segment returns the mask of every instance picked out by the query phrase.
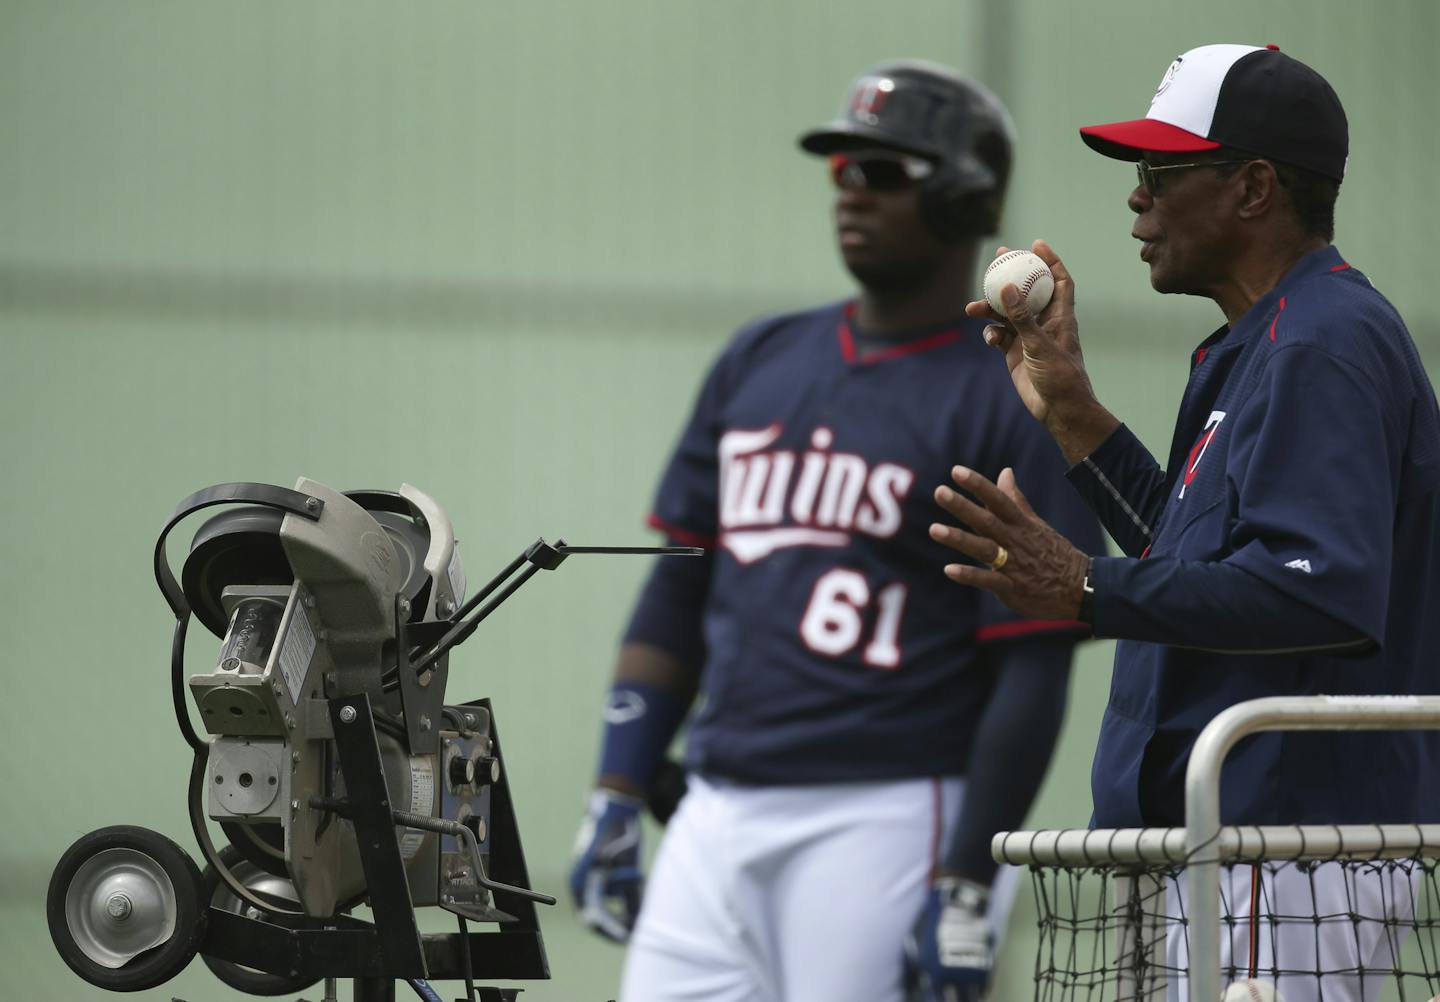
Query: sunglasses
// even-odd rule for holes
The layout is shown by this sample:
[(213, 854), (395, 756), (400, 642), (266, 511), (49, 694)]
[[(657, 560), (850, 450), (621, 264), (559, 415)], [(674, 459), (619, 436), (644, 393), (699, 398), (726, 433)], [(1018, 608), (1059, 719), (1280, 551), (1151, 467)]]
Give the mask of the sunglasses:
[(1163, 165), (1152, 165), (1140, 159), (1136, 164), (1137, 174), (1140, 184), (1152, 198), (1160, 194), (1160, 180), (1156, 175), (1162, 172), (1205, 167), (1218, 167), (1245, 164), (1253, 161), (1245, 160), (1216, 161)]
[(890, 192), (907, 190), (933, 173), (934, 165), (923, 158), (891, 153), (867, 153), (863, 154), (832, 154), (829, 159), (831, 179), (837, 188)]

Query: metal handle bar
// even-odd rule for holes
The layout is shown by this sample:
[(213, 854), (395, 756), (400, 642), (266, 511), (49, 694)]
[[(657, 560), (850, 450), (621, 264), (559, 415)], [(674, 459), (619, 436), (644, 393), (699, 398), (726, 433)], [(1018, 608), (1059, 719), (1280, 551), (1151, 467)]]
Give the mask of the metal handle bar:
[(1219, 713), (1202, 731), (1189, 758), (1186, 777), (1186, 855), (1188, 859), (1190, 999), (1207, 1000), (1220, 998), (1220, 951), (1219, 884), (1220, 776), (1223, 760), (1242, 738), (1261, 731), (1380, 730), (1440, 729), (1440, 696), (1323, 696), (1269, 697), (1236, 704)]

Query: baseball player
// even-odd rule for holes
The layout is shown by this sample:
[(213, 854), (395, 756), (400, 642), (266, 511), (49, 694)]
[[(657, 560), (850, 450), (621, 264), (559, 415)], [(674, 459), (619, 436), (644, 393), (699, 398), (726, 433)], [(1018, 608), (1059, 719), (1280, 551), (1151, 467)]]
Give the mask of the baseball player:
[[(1035, 244), (1058, 278), (1055, 300), (1038, 318), (1010, 306), (1011, 325), (986, 332), (1009, 355), (1014, 385), (1072, 462), (1070, 476), (1127, 555), (1091, 558), (1050, 530), (1022, 504), (1023, 474), (994, 484), (984, 471), (957, 470), (954, 479), (988, 511), (942, 487), (936, 498), (976, 533), (937, 524), (933, 537), (996, 569), (956, 565), (946, 571), (1032, 616), (1077, 616), (1120, 642), (1093, 772), (1094, 824), (1103, 827), (1182, 825), (1185, 766), (1199, 731), (1218, 713), (1237, 702), (1271, 695), (1436, 693), (1440, 686), (1440, 411), (1414, 344), (1396, 310), (1333, 245), (1334, 207), (1348, 155), (1348, 124), (1337, 95), (1316, 71), (1271, 46), (1209, 45), (1182, 54), (1163, 77), (1146, 118), (1081, 129), (1085, 143), (1104, 155), (1136, 163), (1139, 182), (1128, 196), (1134, 235), (1156, 291), (1210, 297), (1224, 313), (1225, 323), (1195, 349), (1166, 468), (1095, 398), (1080, 356), (1074, 282), (1050, 247)], [(1263, 879), (1237, 868), (1224, 894), (1232, 919), (1222, 947), (1229, 976), (1268, 975), (1288, 1001), (1374, 997), (1398, 937), (1383, 919), (1407, 919), (1411, 889), (1328, 864), (1305, 873), (1291, 866)], [(1220, 792), (1223, 824), (1420, 822), (1440, 819), (1440, 741), (1433, 732), (1283, 733), (1249, 737), (1225, 763)], [(1183, 937), (1173, 935), (1170, 962), (1184, 965)], [(978, 301), (968, 312), (1001, 321)]]
[[(979, 999), (989, 978), (995, 935), (1011, 899), (988, 854), (991, 833), (1021, 823), (1043, 775), (1062, 719), (1072, 646), (1082, 631), (1072, 617), (1014, 617), (986, 595), (958, 593), (938, 580), (944, 550), (927, 537), (930, 480), (961, 460), (995, 475), (1010, 466), (1035, 485), (1033, 502), (1085, 552), (1101, 552), (1098, 525), (1064, 482), (1062, 457), (1012, 393), (1005, 370), (962, 310), (975, 276), (979, 238), (996, 229), (1011, 159), (1012, 125), (1002, 105), (984, 89), (930, 63), (898, 62), (875, 67), (855, 83), (837, 120), (800, 138), (805, 151), (829, 159), (839, 253), (860, 287), (855, 299), (764, 319), (742, 330), (714, 363), (662, 479), (650, 523), (678, 543), (703, 545), (707, 558), (657, 562), (626, 631), (605, 716), (599, 777), (577, 844), (571, 887), (584, 921), (606, 936), (630, 942), (621, 995), (632, 1002), (703, 999), (719, 1002), (894, 1002), (902, 997), (907, 937), (911, 974), (931, 999)], [(666, 750), (699, 694), (687, 741), (688, 790), (670, 822), (642, 901), (640, 808)]]

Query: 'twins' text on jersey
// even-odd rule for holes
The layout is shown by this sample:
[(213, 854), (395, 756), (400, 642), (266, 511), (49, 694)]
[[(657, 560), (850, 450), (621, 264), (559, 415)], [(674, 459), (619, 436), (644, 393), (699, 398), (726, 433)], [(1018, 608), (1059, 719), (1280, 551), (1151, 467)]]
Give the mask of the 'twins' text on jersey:
[(1022, 621), (984, 592), (950, 587), (941, 570), (954, 555), (928, 538), (928, 525), (942, 515), (931, 495), (958, 462), (994, 478), (1008, 465), (1037, 511), (1089, 553), (1103, 552), (1098, 525), (1063, 478), (1064, 463), (1048, 435), (1020, 404), (1000, 355), (984, 345), (976, 321), (893, 339), (867, 338), (855, 330), (849, 305), (838, 304), (766, 320), (741, 332), (713, 366), (658, 491), (651, 523), (678, 541), (703, 544), (716, 551), (704, 606), (703, 702), (688, 739), (690, 768), (742, 781), (780, 783), (963, 774), (975, 720), (984, 705), (990, 680), (974, 667), (980, 645), (1035, 633), (1076, 631), (1079, 624)]
[(901, 527), (901, 501), (916, 479), (914, 471), (900, 464), (881, 461), (872, 466), (865, 456), (830, 450), (835, 436), (829, 427), (817, 427), (810, 436), (810, 449), (798, 454), (793, 450), (770, 448), (785, 429), (778, 423), (759, 431), (729, 431), (720, 437), (721, 544), (741, 563), (749, 563), (785, 546), (847, 546), (851, 529), (880, 539), (893, 536)]

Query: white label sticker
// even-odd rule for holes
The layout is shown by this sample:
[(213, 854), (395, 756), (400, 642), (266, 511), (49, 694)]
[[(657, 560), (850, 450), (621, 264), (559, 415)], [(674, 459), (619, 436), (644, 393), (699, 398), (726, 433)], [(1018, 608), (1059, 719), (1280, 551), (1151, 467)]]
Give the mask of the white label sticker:
[[(433, 817), (435, 782), (433, 756), (413, 756), (409, 759), (411, 788), (409, 813)], [(408, 827), (400, 839), (400, 848), (403, 860), (408, 863), (417, 855), (428, 832)]]
[(279, 656), (279, 664), (293, 703), (298, 705), (302, 688), (315, 650), (316, 641), (303, 609), (296, 603)]
[(465, 593), (467, 582), (463, 566), (460, 559), (457, 540), (454, 545), (451, 558), (447, 569), (447, 573), (453, 594), (453, 598), (456, 608), (464, 603)]

